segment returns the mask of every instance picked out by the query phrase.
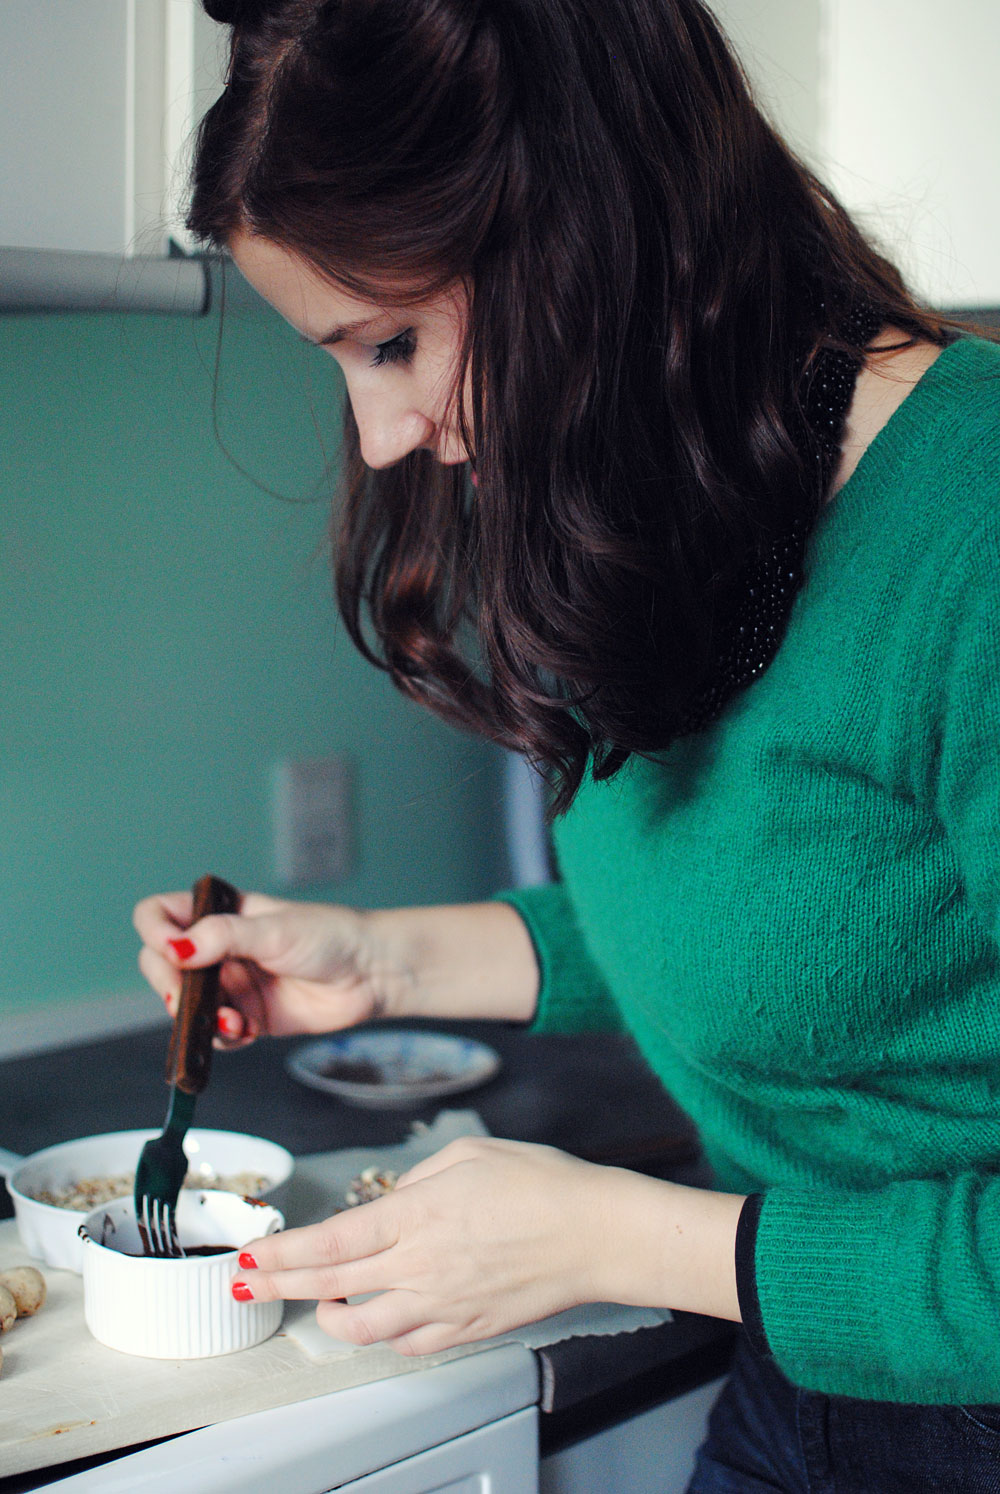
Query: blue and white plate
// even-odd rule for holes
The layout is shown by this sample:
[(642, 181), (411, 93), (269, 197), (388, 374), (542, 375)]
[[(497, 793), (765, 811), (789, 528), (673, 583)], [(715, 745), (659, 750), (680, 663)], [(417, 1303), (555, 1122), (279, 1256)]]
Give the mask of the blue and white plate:
[(391, 1029), (353, 1032), (313, 1041), (293, 1051), (286, 1062), (289, 1074), (301, 1083), (349, 1103), (372, 1108), (401, 1108), (469, 1090), (487, 1082), (500, 1070), (500, 1056), (485, 1044), (455, 1035)]

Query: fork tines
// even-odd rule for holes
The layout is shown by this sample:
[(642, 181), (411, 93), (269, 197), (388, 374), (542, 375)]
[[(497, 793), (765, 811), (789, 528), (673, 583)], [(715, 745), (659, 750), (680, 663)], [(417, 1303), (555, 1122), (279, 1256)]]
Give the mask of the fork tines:
[(145, 1251), (154, 1257), (167, 1258), (183, 1258), (184, 1252), (179, 1242), (174, 1214), (169, 1204), (163, 1203), (160, 1199), (146, 1195), (142, 1201), (141, 1215), (138, 1220), (140, 1236)]

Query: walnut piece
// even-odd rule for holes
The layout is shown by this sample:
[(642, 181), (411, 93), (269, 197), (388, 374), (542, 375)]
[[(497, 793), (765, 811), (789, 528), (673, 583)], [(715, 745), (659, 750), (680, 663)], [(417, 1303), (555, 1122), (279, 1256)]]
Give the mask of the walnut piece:
[(363, 1170), (358, 1177), (353, 1179), (345, 1195), (345, 1202), (349, 1207), (372, 1201), (393, 1189), (398, 1179), (398, 1174), (390, 1170), (380, 1170), (375, 1165)]

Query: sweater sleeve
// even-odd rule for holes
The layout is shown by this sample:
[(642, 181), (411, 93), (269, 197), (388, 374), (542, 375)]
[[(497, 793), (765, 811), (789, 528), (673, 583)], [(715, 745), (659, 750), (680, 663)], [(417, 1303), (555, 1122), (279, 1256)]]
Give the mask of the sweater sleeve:
[(996, 1403), (1000, 1395), (1000, 1177), (982, 1173), (964, 1173), (950, 1179), (907, 1179), (870, 1192), (817, 1197), (813, 1190), (777, 1187), (765, 1193), (757, 1223), (754, 1270), (759, 1316), (758, 1348), (763, 1340), (787, 1378), (808, 1389), (868, 1399), (930, 1403)]
[(532, 1030), (542, 1032), (621, 1031), (624, 1025), (603, 978), (586, 949), (569, 896), (561, 883), (503, 891), (496, 896), (513, 906), (526, 924), (533, 943), (540, 972), (539, 1003)]
[[(779, 1185), (764, 1193), (753, 1243), (753, 1279), (759, 1311), (758, 1341), (794, 1383), (827, 1393), (901, 1402), (1000, 1403), (1000, 1117), (993, 1156), (944, 1158), (931, 1177), (902, 1178), (868, 1191), (818, 1195), (812, 1190)], [(912, 687), (922, 704), (925, 750), (915, 792), (943, 829), (957, 873), (957, 890), (983, 935), (976, 978), (951, 991), (943, 972), (935, 1030), (946, 1037), (958, 1094), (967, 1083), (979, 1115), (1000, 1092), (1000, 532), (1000, 522), (990, 519), (940, 571), (937, 617)]]

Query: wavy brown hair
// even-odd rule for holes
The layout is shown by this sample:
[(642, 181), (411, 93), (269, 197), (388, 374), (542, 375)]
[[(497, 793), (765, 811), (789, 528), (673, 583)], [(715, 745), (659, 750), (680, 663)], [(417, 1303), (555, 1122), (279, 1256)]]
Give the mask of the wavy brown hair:
[(418, 451), (384, 472), (365, 468), (349, 406), (345, 412), (345, 489), (336, 542), (337, 597), (353, 641), (405, 691), (444, 716), (524, 753), (548, 772), (564, 810), (587, 771), (608, 778), (634, 753), (656, 753), (692, 727), (692, 705), (710, 692), (717, 712), (728, 696), (716, 686), (722, 652), (758, 558), (791, 532), (806, 536), (823, 503), (825, 480), (801, 402), (818, 351), (835, 347), (862, 358), (847, 312), (861, 305), (872, 320), (942, 344), (948, 335), (763, 117), (713, 16), (698, 0), (204, 0), (210, 15), (234, 22), (229, 86), (200, 125), (189, 227), (220, 247), (238, 230), (262, 236), (291, 251), (346, 290), (381, 304), (408, 304), (460, 283), (468, 292), (469, 316), (457, 389), (470, 377), (471, 399), (460, 420), (480, 485)]

